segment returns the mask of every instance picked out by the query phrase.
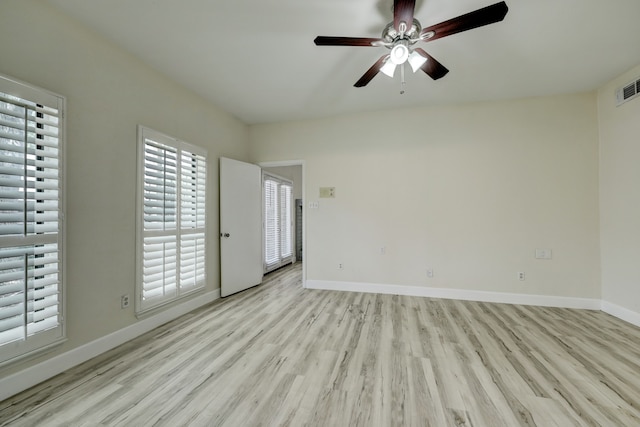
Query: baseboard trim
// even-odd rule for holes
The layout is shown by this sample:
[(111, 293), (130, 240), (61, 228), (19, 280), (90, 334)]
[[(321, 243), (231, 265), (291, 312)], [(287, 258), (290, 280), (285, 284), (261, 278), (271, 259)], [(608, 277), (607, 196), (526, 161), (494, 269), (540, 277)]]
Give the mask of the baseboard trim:
[(4, 400), (86, 361), (118, 346), (198, 308), (220, 298), (220, 288), (188, 300), (161, 312), (145, 318), (131, 325), (73, 349), (30, 367), (0, 379), (0, 401)]
[(639, 327), (640, 327), (640, 313), (636, 312), (610, 302), (603, 300), (601, 306), (602, 311), (615, 317)]
[(324, 281), (320, 280), (306, 280), (306, 287), (312, 289), (332, 290), (358, 292), (413, 296), (449, 299), (501, 303), (553, 307), (600, 310), (602, 302), (598, 299), (539, 295), (467, 290), (410, 286), (353, 282)]

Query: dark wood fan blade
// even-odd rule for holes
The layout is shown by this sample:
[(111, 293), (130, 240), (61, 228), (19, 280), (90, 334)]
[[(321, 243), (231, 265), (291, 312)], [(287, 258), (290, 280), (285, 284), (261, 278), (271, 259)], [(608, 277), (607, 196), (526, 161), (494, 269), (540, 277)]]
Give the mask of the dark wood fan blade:
[(378, 38), (345, 37), (321, 36), (315, 37), (314, 43), (318, 46), (373, 46), (375, 42), (381, 42), (382, 40)]
[(415, 6), (415, 0), (394, 0), (394, 28), (398, 31), (400, 31), (399, 26), (401, 22), (405, 22), (407, 27), (405, 31), (408, 31), (413, 23), (413, 18)]
[(378, 59), (378, 61), (353, 85), (356, 87), (362, 87), (367, 85), (379, 72), (382, 66), (383, 66), (388, 55), (384, 55)]
[(434, 33), (431, 37), (425, 38), (425, 41), (430, 41), (479, 27), (498, 22), (503, 20), (508, 10), (507, 4), (503, 1), (457, 17), (423, 29), (420, 36), (425, 36), (432, 32)]
[(429, 75), (433, 80), (439, 79), (445, 76), (449, 71), (448, 69), (427, 53), (427, 52), (420, 48), (413, 49), (428, 60), (421, 66), (422, 71)]

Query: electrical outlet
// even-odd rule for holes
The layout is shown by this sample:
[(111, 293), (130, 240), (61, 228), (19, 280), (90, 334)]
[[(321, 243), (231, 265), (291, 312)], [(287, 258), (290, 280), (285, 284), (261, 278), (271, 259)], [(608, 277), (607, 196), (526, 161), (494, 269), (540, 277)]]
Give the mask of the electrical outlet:
[(121, 309), (124, 309), (128, 307), (129, 305), (129, 295), (127, 294), (121, 296)]
[(432, 269), (427, 269), (427, 277), (429, 278), (433, 278), (434, 276), (434, 270)]
[(343, 264), (341, 263), (338, 264), (338, 269), (343, 269)]
[(525, 279), (525, 272), (518, 272), (518, 278), (520, 281), (524, 281)]
[(380, 253), (381, 255), (385, 255), (386, 253), (386, 247), (382, 246), (380, 249)]

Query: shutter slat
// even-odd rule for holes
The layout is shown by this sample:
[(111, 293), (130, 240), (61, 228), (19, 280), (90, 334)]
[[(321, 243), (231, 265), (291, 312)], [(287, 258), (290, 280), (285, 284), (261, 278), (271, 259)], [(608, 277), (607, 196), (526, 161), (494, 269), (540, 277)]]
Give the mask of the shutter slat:
[[(10, 304), (8, 297), (6, 302), (0, 299), (0, 331), (4, 330), (21, 325), (22, 323), (20, 318), (23, 314), (24, 309), (24, 305), (22, 303), (24, 298), (23, 295), (16, 295), (15, 302)], [(13, 323), (13, 322), (17, 316), (18, 323)]]

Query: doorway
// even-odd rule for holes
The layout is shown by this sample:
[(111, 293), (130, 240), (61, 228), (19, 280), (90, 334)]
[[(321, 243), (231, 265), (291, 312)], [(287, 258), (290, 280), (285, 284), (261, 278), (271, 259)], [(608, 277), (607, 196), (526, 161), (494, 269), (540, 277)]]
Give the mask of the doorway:
[(295, 199), (295, 252), (297, 261), (302, 261), (303, 259), (302, 231), (303, 209), (303, 203), (302, 199)]

